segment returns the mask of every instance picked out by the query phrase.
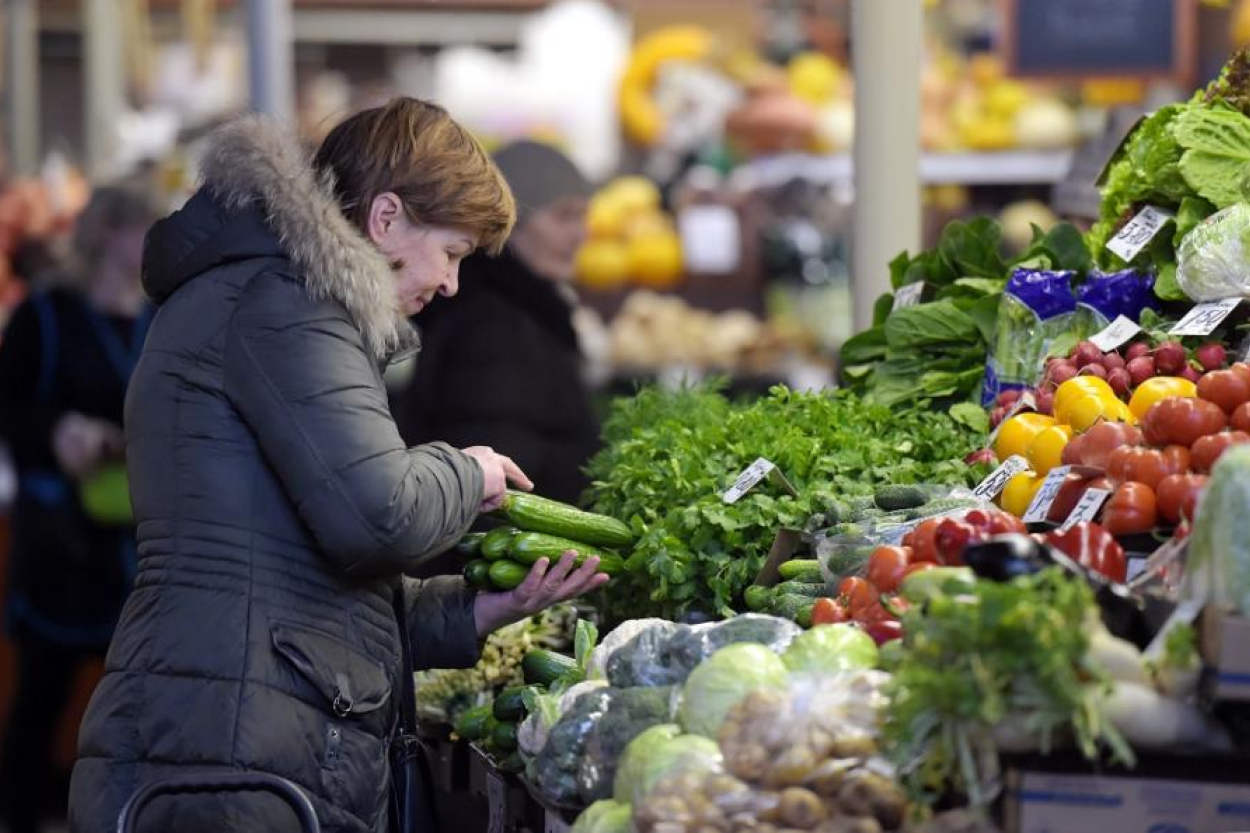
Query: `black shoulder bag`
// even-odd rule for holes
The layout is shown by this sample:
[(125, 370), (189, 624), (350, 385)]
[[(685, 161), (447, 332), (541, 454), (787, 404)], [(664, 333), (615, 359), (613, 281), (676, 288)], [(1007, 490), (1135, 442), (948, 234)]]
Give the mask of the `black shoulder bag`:
[(426, 762), (416, 731), (414, 671), (404, 599), (402, 578), (396, 586), (393, 604), (399, 630), (401, 646), (400, 723), (399, 730), (391, 748), (391, 833), (431, 833), (440, 829), (435, 817), (432, 799), (428, 789), (430, 781)]

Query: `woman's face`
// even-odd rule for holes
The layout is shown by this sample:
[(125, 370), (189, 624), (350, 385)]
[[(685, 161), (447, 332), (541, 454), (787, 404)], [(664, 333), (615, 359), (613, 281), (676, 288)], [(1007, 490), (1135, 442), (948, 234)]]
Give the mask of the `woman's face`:
[(412, 223), (395, 194), (384, 194), (375, 198), (369, 219), (368, 236), (395, 267), (397, 295), (405, 315), (415, 315), (427, 306), (436, 295), (454, 296), (458, 289), (458, 270), (461, 261), (477, 247), (476, 236), (467, 230)]
[(577, 196), (570, 196), (561, 199), (534, 212), (515, 230), (508, 241), (513, 252), (526, 266), (539, 275), (556, 281), (569, 281), (574, 277), (577, 252), (586, 238), (586, 219), (587, 199)]

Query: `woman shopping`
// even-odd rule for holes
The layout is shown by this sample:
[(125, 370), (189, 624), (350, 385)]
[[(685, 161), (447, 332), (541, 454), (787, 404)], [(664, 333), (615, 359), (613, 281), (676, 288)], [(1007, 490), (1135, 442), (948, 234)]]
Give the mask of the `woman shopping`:
[[(600, 585), (595, 558), (575, 568), (571, 552), (552, 565), (541, 559), (522, 585), (510, 593), (474, 594), (459, 578), (411, 579), (404, 575), (452, 544), (481, 512), (499, 505), (508, 482), (527, 489), (530, 481), (512, 461), (486, 447), (404, 446), (388, 408), (381, 374), (389, 360), (418, 346), (406, 318), (457, 292), (459, 262), (475, 250), (498, 251), (513, 225), (514, 205), (506, 184), (475, 140), (440, 108), (410, 98), (350, 117), (331, 132), (311, 161), (293, 138), (260, 119), (245, 119), (216, 133), (202, 163), (203, 186), (185, 207), (153, 228), (146, 242), (143, 284), (159, 307), (126, 400), (127, 460), (139, 537), (138, 573), (108, 657), (106, 673), (84, 720), (71, 790), (71, 828), (82, 833), (111, 830), (122, 804), (136, 789), (156, 779), (187, 773), (262, 771), (289, 778), (309, 794), (325, 831), (379, 833), (392, 824), (390, 763), (413, 668), (470, 666), (489, 631)], [(275, 798), (179, 796), (156, 801), (140, 829), (168, 831), (284, 831), (295, 824)]]

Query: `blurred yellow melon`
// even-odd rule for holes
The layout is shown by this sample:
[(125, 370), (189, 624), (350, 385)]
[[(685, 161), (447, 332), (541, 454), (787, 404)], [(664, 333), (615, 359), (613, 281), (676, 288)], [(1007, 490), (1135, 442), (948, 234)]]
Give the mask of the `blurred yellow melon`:
[(997, 151), (1012, 148), (1016, 143), (1016, 133), (1011, 121), (988, 117), (982, 117), (966, 124), (960, 131), (960, 139), (970, 149), (976, 151)]
[(620, 287), (628, 281), (631, 266), (630, 249), (623, 243), (615, 240), (591, 239), (579, 249), (576, 261), (576, 269), (579, 282), (588, 288), (600, 290), (608, 290)]
[(592, 238), (616, 238), (624, 234), (630, 215), (625, 204), (601, 192), (591, 199), (587, 212), (587, 231)]
[(970, 76), (975, 83), (984, 87), (1005, 77), (1005, 67), (1001, 57), (989, 52), (977, 54), (971, 57), (968, 63)]
[(628, 214), (632, 214), (657, 209), (661, 202), (661, 195), (657, 186), (649, 179), (639, 176), (627, 176), (611, 181), (601, 196), (616, 203)]
[(628, 243), (628, 271), (633, 280), (639, 284), (654, 289), (667, 289), (676, 286), (683, 277), (681, 244), (677, 235), (672, 233), (642, 235), (635, 237)]
[(828, 56), (820, 52), (808, 51), (796, 55), (790, 62), (787, 69), (790, 90), (797, 96), (816, 105), (826, 104), (835, 98), (841, 82), (842, 68)]
[(991, 117), (1000, 118), (1010, 118), (1028, 102), (1030, 98), (1029, 91), (1024, 85), (1017, 81), (1005, 79), (991, 84), (985, 91), (984, 105), (987, 112)]

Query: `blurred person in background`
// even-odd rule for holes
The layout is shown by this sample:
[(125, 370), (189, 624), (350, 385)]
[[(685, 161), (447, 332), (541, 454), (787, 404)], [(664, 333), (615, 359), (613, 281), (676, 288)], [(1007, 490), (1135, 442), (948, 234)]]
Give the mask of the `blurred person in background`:
[(5, 617), (17, 654), (17, 686), (0, 757), (0, 815), (12, 833), (35, 833), (45, 809), (65, 807), (65, 796), (50, 796), (55, 779), (50, 758), (55, 733), (76, 675), (85, 660), (103, 658), (134, 574), (135, 543), (121, 462), (123, 456), (122, 415), (124, 396), (151, 317), (139, 283), (143, 237), (157, 213), (142, 191), (114, 185), (96, 190), (73, 231), (71, 263), (51, 289), (34, 292), (16, 309), (0, 341), (0, 437), (8, 444), (19, 476)]
[(518, 214), (516, 227), (498, 258), (478, 253), (464, 261), (459, 297), (430, 309), (420, 320), (422, 346), (411, 381), (395, 400), (396, 419), (409, 443), (441, 438), (456, 443), (490, 445), (511, 457), (532, 479), (538, 494), (575, 504), (588, 483), (582, 469), (597, 448), (599, 430), (582, 375), (582, 357), (573, 323), (575, 297), (571, 288), (577, 253), (586, 236), (586, 210), (591, 187), (571, 161), (551, 146), (522, 140), (500, 149), (493, 157), (515, 196)]

